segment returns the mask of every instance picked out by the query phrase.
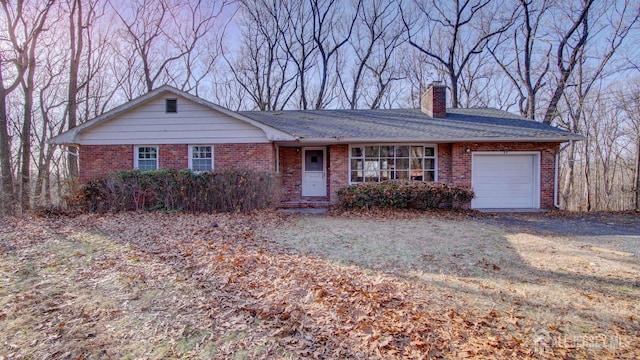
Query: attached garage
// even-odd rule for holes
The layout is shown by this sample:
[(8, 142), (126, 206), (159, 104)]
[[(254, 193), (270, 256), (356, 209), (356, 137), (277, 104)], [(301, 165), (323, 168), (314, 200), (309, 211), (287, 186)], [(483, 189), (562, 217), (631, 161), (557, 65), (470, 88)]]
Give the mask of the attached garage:
[(540, 154), (536, 152), (488, 152), (484, 153), (474, 153), (472, 157), (472, 187), (477, 197), (472, 202), (472, 208), (483, 209), (504, 209), (508, 208), (519, 209), (540, 207), (539, 198), (540, 178), (539, 174)]

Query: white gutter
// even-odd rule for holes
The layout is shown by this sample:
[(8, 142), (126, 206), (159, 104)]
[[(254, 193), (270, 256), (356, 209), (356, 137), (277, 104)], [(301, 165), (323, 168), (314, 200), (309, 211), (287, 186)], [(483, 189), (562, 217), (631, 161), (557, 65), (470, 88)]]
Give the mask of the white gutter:
[[(548, 138), (532, 137), (520, 137), (488, 138), (484, 137), (470, 138), (435, 138), (431, 139), (421, 138), (352, 138), (346, 137), (324, 138), (307, 138), (301, 137), (295, 142), (302, 144), (318, 144), (322, 143), (343, 144), (366, 143), (397, 143), (418, 142), (441, 143), (482, 142), (482, 143), (493, 142), (564, 142), (578, 140), (582, 140), (583, 136), (572, 134), (565, 137), (552, 137)], [(285, 141), (280, 143), (286, 143)]]

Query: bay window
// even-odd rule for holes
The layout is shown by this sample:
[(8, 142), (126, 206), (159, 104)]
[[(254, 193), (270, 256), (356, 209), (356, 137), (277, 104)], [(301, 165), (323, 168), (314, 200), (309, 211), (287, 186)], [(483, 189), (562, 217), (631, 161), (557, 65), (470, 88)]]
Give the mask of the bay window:
[(390, 180), (436, 181), (436, 146), (414, 145), (358, 145), (350, 148), (350, 183), (371, 182), (376, 182)]

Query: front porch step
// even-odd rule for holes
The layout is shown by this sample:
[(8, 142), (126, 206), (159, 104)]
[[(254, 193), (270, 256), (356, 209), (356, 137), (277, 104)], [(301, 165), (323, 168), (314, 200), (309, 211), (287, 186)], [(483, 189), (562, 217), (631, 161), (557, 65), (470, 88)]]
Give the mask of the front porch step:
[(327, 208), (333, 205), (328, 201), (308, 201), (303, 200), (301, 201), (296, 201), (280, 202), (279, 208), (287, 209), (296, 208)]

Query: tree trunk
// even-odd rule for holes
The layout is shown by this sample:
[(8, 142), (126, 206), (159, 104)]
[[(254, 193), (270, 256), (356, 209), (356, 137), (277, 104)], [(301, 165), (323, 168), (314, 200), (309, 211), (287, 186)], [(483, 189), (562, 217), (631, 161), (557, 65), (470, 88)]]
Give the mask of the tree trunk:
[(636, 210), (640, 210), (640, 128), (639, 130), (637, 140), (636, 153), (635, 170), (635, 208)]
[(6, 106), (6, 91), (2, 84), (2, 72), (0, 68), (0, 166), (2, 199), (0, 207), (0, 212), (5, 213), (12, 213), (15, 200), (14, 193), (13, 171), (11, 165), (11, 153), (8, 129), (8, 124)]

